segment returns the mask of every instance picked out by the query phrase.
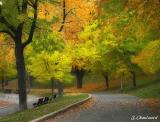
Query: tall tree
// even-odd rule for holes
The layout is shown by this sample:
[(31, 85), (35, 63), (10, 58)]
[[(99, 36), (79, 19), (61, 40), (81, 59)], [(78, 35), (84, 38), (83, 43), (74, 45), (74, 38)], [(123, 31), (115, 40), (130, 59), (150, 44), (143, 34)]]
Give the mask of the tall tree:
[(29, 70), (33, 76), (34, 76), (38, 79), (42, 80), (51, 81), (52, 85), (52, 95), (53, 95), (55, 83), (57, 82), (60, 89), (59, 90), (59, 95), (62, 95), (62, 82), (66, 82), (66, 76), (67, 78), (69, 74), (70, 76), (71, 68), (71, 61), (70, 56), (64, 53), (59, 53), (61, 52), (56, 51), (51, 54), (46, 52), (47, 51), (44, 51), (32, 58), (31, 63), (32, 64), (28, 66), (29, 68)]
[(110, 25), (104, 26), (97, 20), (91, 24), (85, 27), (83, 32), (81, 32), (80, 37), (81, 40), (85, 41), (89, 41), (91, 40), (97, 50), (99, 57), (97, 57), (96, 61), (92, 68), (93, 71), (101, 74), (104, 78), (106, 82), (106, 87), (109, 88), (109, 73), (110, 75), (112, 71), (115, 66), (116, 62), (115, 50), (117, 50), (118, 43), (117, 40), (112, 31), (112, 29)]
[(98, 53), (94, 44), (91, 40), (88, 41), (76, 44), (75, 45), (70, 47), (68, 51), (72, 58), (72, 71), (75, 75), (77, 80), (77, 88), (82, 88), (83, 86), (83, 80), (85, 73), (91, 70), (91, 68), (96, 61), (97, 59), (98, 61)]
[[(71, 59), (65, 48), (66, 48), (64, 42), (63, 38), (62, 38), (60, 33), (55, 33), (51, 32), (53, 33), (48, 33), (42, 37), (41, 36), (41, 40), (37, 39), (33, 40), (33, 41), (30, 47), (28, 47), (25, 53), (26, 53), (26, 57), (28, 70), (32, 76), (33, 75), (39, 81), (45, 80), (48, 81), (48, 80), (51, 81), (52, 90), (52, 94), (53, 94), (55, 85), (55, 83), (59, 84), (57, 85), (59, 89), (59, 95), (62, 95), (61, 91), (62, 92), (63, 90), (62, 83), (65, 82), (71, 81), (72, 78), (70, 73), (71, 67)], [(38, 64), (37, 62), (38, 60)]]
[[(15, 44), (15, 52), (16, 64), (18, 80), (19, 98), (19, 106), (20, 110), (28, 109), (27, 108), (27, 99), (26, 90), (25, 71), (25, 66), (24, 55), (23, 53), (26, 46), (31, 43), (35, 29), (36, 25), (37, 18), (38, 0), (19, 0), (21, 1), (15, 0), (10, 1), (6, 0), (2, 0), (2, 4), (0, 9), (0, 32), (3, 33), (7, 34), (11, 37)], [(31, 10), (29, 9), (33, 9), (33, 15), (31, 19), (30, 17), (31, 24), (27, 33), (26, 28), (26, 27), (28, 24), (29, 19), (28, 15), (28, 12)], [(24, 38), (24, 34), (28, 33), (28, 37), (26, 38)], [(12, 12), (10, 12), (10, 10), (12, 7)]]

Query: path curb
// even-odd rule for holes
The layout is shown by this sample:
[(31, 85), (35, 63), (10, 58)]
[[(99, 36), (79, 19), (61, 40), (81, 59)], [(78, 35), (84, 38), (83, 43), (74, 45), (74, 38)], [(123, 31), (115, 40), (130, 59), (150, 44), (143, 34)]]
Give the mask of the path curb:
[(66, 111), (71, 108), (84, 103), (85, 102), (91, 99), (92, 97), (92, 96), (90, 93), (89, 96), (87, 98), (72, 104), (67, 106), (63, 108), (53, 112), (45, 115), (43, 116), (30, 121), (31, 122), (43, 122), (43, 121), (52, 117), (54, 117), (58, 114)]

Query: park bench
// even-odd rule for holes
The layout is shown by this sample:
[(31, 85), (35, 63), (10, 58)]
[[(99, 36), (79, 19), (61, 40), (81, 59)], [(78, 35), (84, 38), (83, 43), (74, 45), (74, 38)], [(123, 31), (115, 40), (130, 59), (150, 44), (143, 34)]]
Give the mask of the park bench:
[(49, 97), (45, 97), (43, 103), (43, 104), (47, 104), (49, 101)]
[(56, 100), (57, 94), (52, 95), (54, 96), (50, 96), (50, 101), (54, 100), (55, 98)]
[(43, 103), (44, 98), (39, 98), (37, 103), (33, 103), (33, 106), (36, 107), (42, 105)]
[(37, 107), (41, 105), (47, 104), (48, 102), (53, 100), (56, 99), (57, 95), (58, 94), (54, 94), (54, 95), (49, 98), (50, 97), (39, 98), (38, 101), (39, 102), (33, 103), (34, 108), (35, 107)]
[(13, 93), (18, 94), (19, 92), (19, 90), (15, 90), (15, 92)]
[(12, 93), (12, 89), (4, 89), (4, 93)]

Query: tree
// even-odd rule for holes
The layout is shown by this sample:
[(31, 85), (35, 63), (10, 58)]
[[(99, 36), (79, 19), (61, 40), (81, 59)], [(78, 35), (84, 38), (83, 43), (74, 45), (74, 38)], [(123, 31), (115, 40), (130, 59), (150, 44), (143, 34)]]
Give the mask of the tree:
[[(23, 52), (25, 47), (30, 43), (31, 43), (36, 25), (37, 18), (38, 0), (30, 1), (32, 0), (19, 0), (21, 1), (13, 0), (12, 1), (2, 0), (3, 4), (0, 9), (0, 32), (3, 33), (7, 34), (11, 37), (15, 44), (15, 52), (16, 64), (18, 80), (19, 98), (19, 106), (20, 110), (23, 110), (27, 108), (27, 101), (26, 90), (25, 71), (25, 65), (24, 56)], [(32, 8), (33, 10), (33, 16), (30, 18), (28, 15), (28, 13)], [(30, 21), (31, 23), (31, 24), (28, 30), (28, 32), (26, 32), (26, 27)], [(25, 34), (29, 36), (26, 38), (25, 38)], [(12, 12), (10, 12), (10, 8), (12, 8)]]
[(97, 73), (101, 73), (101, 74), (104, 78), (106, 82), (106, 86), (108, 90), (109, 86), (109, 75), (115, 67), (116, 61), (115, 50), (117, 50), (118, 43), (117, 40), (112, 31), (112, 29), (110, 25), (106, 26), (103, 26), (99, 21), (95, 20), (94, 22), (84, 28), (83, 32), (81, 32), (80, 37), (80, 39), (86, 41), (91, 40), (97, 50), (98, 56), (96, 60), (94, 66), (93, 64), (92, 70)]
[[(66, 75), (70, 75), (71, 67), (71, 61), (70, 56), (60, 52), (56, 51), (54, 53), (50, 54), (44, 51), (34, 57), (31, 61), (31, 65), (28, 66), (30, 73), (38, 79), (45, 80), (50, 80), (52, 84), (52, 96), (53, 94), (54, 81), (58, 81), (58, 83), (60, 82), (64, 82), (69, 79), (66, 79)], [(62, 94), (60, 93), (59, 93), (60, 95)], [(60, 85), (59, 83), (58, 85)], [(60, 87), (62, 87), (61, 85)]]
[(99, 56), (94, 44), (90, 40), (85, 42), (79, 43), (78, 43), (70, 47), (69, 47), (68, 51), (72, 58), (72, 71), (75, 75), (77, 80), (77, 88), (82, 88), (83, 82), (83, 78), (85, 74), (85, 72), (87, 72), (91, 70), (91, 68), (98, 58)]
[[(33, 40), (33, 41), (30, 47), (28, 47), (25, 53), (26, 53), (26, 59), (29, 73), (35, 77), (35, 78), (40, 80), (40, 81), (44, 80), (48, 81), (49, 80), (51, 81), (52, 91), (52, 95), (53, 95), (55, 83), (57, 82), (59, 91), (59, 95), (62, 95), (63, 89), (62, 83), (65, 82), (69, 82), (72, 78), (71, 73), (70, 75), (71, 63), (71, 59), (68, 53), (67, 53), (64, 41), (60, 33), (56, 32), (52, 33), (49, 32), (42, 36), (41, 35), (41, 40), (37, 39)], [(36, 62), (39, 60), (39, 63)]]
[(160, 41), (158, 40), (154, 40), (156, 41), (152, 41), (146, 45), (142, 51), (136, 56), (132, 58), (133, 62), (137, 64), (142, 68), (144, 72), (152, 74), (154, 74), (158, 72), (159, 72), (160, 68), (160, 62), (159, 64), (160, 58)]

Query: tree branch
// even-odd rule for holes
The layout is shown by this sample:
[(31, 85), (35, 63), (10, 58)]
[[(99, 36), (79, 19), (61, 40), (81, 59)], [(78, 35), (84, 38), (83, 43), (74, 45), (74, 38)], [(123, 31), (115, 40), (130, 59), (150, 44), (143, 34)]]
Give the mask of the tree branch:
[(10, 32), (6, 30), (0, 30), (0, 33), (4, 33), (8, 34), (11, 38), (15, 39), (15, 36)]
[(16, 1), (18, 13), (20, 13), (20, 8), (18, 0)]
[(74, 8), (70, 9), (67, 13), (66, 10), (66, 2), (67, 1), (63, 0), (63, 18), (60, 28), (58, 32), (61, 32), (63, 29), (66, 22), (66, 18), (69, 13), (72, 12), (73, 9), (76, 9)]
[(14, 26), (12, 26), (1, 14), (0, 19), (0, 23), (4, 24), (4, 25), (14, 33), (16, 32), (16, 30)]
[(38, 15), (37, 10), (38, 12), (38, 0), (35, 0), (34, 7), (33, 5), (34, 9), (34, 19), (33, 19), (30, 31), (29, 36), (27, 41), (23, 43), (23, 48), (27, 46), (32, 40), (34, 32), (36, 25)]
[(61, 32), (63, 30), (65, 21), (66, 19), (66, 2), (67, 1), (63, 0), (63, 18), (60, 28), (58, 32)]
[(32, 7), (34, 8), (34, 4), (31, 0), (27, 0), (27, 4)]

